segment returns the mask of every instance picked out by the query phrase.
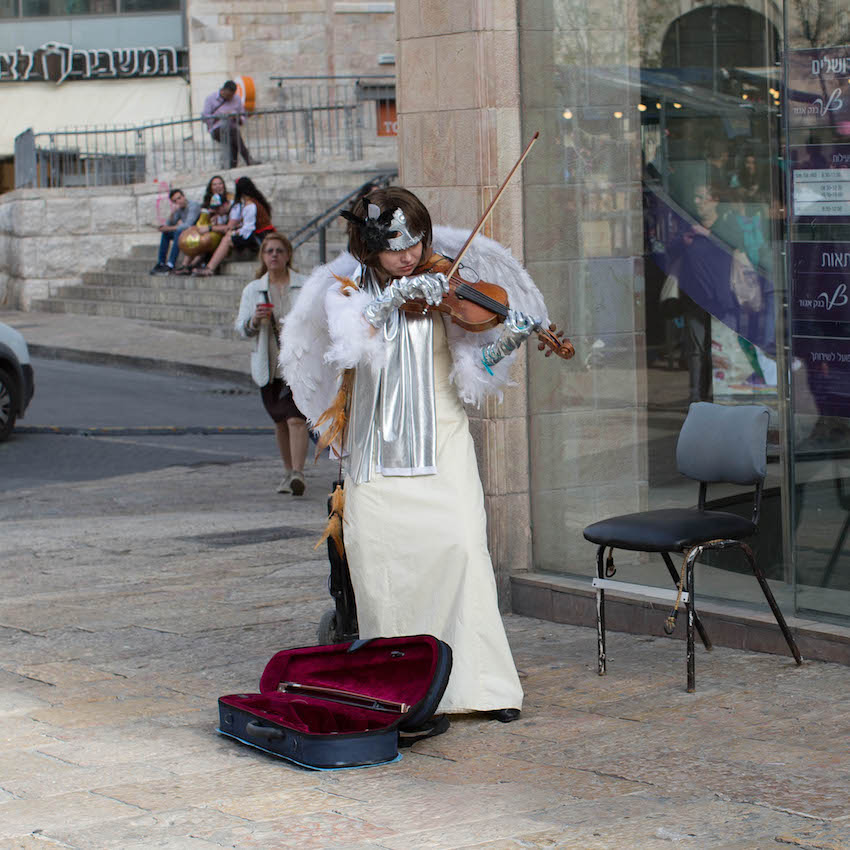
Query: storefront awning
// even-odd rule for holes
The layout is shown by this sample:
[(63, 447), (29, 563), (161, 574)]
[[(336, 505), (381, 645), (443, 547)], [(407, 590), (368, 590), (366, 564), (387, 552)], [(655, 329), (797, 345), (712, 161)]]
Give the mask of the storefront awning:
[(36, 82), (0, 83), (0, 105), (4, 118), (0, 132), (0, 156), (13, 156), (15, 137), (30, 127), (36, 134), (71, 127), (89, 127), (109, 125), (135, 125), (151, 121), (188, 116), (190, 112), (190, 87), (184, 79), (177, 77), (66, 82), (62, 84)]

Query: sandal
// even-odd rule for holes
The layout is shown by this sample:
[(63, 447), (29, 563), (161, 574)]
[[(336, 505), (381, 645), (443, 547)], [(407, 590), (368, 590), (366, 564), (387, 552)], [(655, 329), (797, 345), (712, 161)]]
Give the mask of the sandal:
[(192, 274), (192, 269), (188, 266), (183, 266), (175, 268), (171, 273), (178, 276), (186, 276)]
[(214, 271), (203, 265), (203, 267), (196, 269), (192, 272), (193, 276), (205, 277), (214, 276)]

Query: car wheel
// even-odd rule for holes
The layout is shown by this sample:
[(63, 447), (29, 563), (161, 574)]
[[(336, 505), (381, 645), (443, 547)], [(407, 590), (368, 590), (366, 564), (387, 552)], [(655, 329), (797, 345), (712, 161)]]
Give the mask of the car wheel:
[(14, 427), (20, 405), (20, 388), (13, 376), (4, 370), (0, 370), (0, 441), (6, 440), (10, 435)]

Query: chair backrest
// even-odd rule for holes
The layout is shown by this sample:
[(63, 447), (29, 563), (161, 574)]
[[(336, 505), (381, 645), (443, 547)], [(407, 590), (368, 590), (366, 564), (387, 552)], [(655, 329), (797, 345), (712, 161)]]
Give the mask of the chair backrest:
[(679, 435), (676, 456), (678, 469), (683, 475), (701, 482), (722, 482), (740, 484), (760, 484), (766, 475), (766, 451), (769, 410), (761, 405), (728, 406), (704, 402), (692, 403)]

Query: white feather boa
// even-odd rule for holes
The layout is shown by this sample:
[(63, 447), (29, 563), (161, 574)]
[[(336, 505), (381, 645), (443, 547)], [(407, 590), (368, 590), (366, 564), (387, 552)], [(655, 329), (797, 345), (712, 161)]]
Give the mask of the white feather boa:
[[(344, 288), (337, 277), (350, 277), (356, 273), (359, 264), (349, 253), (343, 253), (329, 264), (317, 267), (308, 277), (281, 328), (280, 361), (284, 378), (292, 390), (295, 402), (312, 425), (329, 406), (338, 389), (342, 371), (365, 361), (380, 365), (385, 354), (383, 336), (375, 333), (362, 316), (363, 309), (371, 299), (366, 293)], [(479, 406), (487, 395), (502, 396), (502, 389), (509, 384), (509, 371), (516, 354), (509, 356), (492, 368), (492, 376), (482, 366), (481, 348), (499, 337), (499, 327), (480, 333), (471, 333), (446, 320), (447, 337), (453, 361), (450, 377), (462, 401)], [(480, 278), (506, 288), (510, 307), (549, 322), (543, 297), (526, 271), (507, 249), (487, 237), (479, 236), (474, 239), (463, 260), (463, 266), (475, 271)], [(457, 255), (470, 231), (437, 226), (434, 230), (434, 250), (450, 257)]]

